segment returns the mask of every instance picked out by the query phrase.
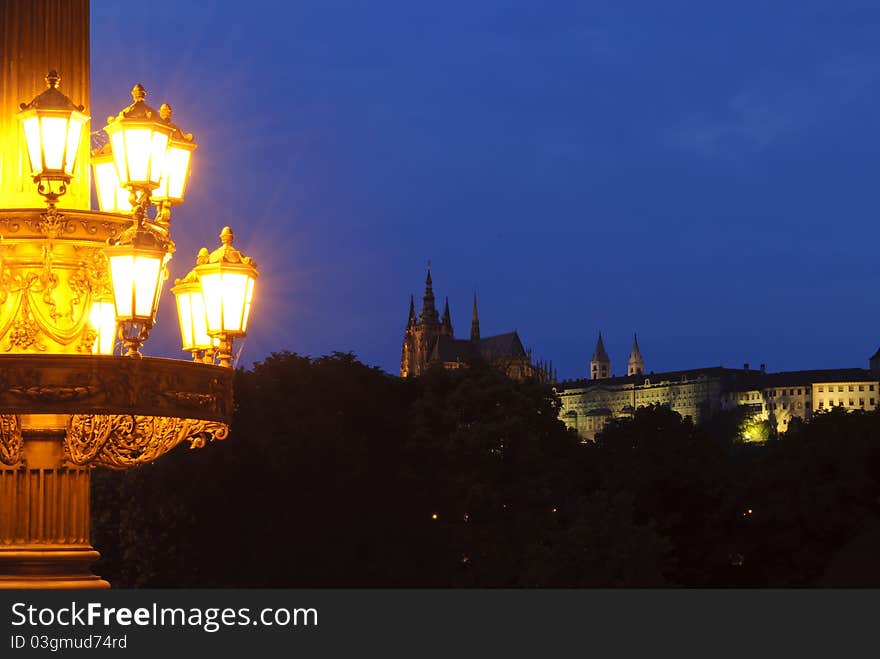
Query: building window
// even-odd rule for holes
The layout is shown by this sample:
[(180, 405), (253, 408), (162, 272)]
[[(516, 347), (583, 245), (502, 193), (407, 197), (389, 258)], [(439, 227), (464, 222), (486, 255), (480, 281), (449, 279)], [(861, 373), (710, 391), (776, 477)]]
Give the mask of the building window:
[(823, 392), (824, 390), (823, 386), (819, 386), (818, 389), (819, 392)]
[(864, 398), (859, 398), (859, 403), (860, 407), (864, 407), (865, 403), (864, 402)]
[(854, 391), (854, 389), (853, 385), (849, 385), (848, 391), (849, 390), (850, 392)]
[(824, 401), (820, 400), (818, 404), (819, 409), (824, 407)]
[(838, 399), (838, 406), (843, 406), (843, 404), (844, 404), (842, 399)]
[(864, 391), (864, 385), (860, 384), (858, 387), (858, 389), (860, 392)]
[(794, 395), (794, 389), (790, 389), (789, 394), (790, 395)]
[(853, 405), (854, 407), (854, 403), (853, 399), (849, 399), (848, 401), (848, 405), (852, 407)]
[(838, 385), (838, 392), (843, 392), (843, 387), (842, 385)]
[(875, 403), (875, 399), (874, 398), (870, 398), (869, 402), (872, 407)]
[(874, 391), (874, 384), (870, 384), (869, 387), (869, 391)]

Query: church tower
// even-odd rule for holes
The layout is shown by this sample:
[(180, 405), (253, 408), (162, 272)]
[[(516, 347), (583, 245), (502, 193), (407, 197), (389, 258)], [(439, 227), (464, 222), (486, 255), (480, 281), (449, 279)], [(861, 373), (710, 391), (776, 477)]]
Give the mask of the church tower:
[(590, 378), (594, 380), (610, 377), (610, 359), (605, 349), (600, 331), (595, 350), (590, 363)]
[(443, 335), (452, 336), (452, 329), (447, 300), (442, 321), (436, 308), (431, 275), (429, 265), (427, 273), (422, 307), (417, 318), (415, 314), (414, 300), (411, 296), (410, 310), (402, 350), (400, 373), (402, 377), (420, 375), (425, 369), (429, 360), (430, 352), (438, 336)]
[(636, 333), (634, 336), (634, 340), (630, 358), (629, 356), (627, 376), (640, 375), (644, 374), (644, 362), (638, 345)]

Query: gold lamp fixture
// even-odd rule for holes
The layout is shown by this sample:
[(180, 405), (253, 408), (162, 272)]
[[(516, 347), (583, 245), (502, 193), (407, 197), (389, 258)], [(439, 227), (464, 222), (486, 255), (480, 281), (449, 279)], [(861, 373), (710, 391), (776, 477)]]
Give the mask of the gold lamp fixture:
[(258, 271), (254, 260), (244, 255), (233, 246), (234, 234), (227, 225), (220, 233), (221, 247), (209, 254), (206, 249), (200, 251), (194, 271), (200, 283), (204, 302), (207, 335), (218, 339), (217, 356), (220, 366), (231, 366), (233, 339), (246, 337), (249, 318)]
[[(174, 286), (183, 348), (193, 354), (193, 361), (146, 357), (140, 353), (155, 324), (164, 281), (175, 246), (171, 236), (170, 208), (184, 201), (195, 142), (174, 123), (168, 104), (157, 111), (146, 104), (146, 90), (139, 84), (132, 89), (132, 103), (106, 121), (107, 144), (93, 153), (86, 150), (88, 115), (59, 90), (60, 76), (53, 70), (46, 77), (47, 88), (16, 112), (18, 101), (31, 95), (31, 83), (44, 73), (32, 71), (33, 61), (42, 61), (49, 44), (75, 78), (86, 82), (82, 96), (88, 98), (88, 60), (67, 55), (81, 52), (81, 38), (88, 35), (87, 1), (77, 0), (75, 12), (59, 12), (50, 0), (22, 0), (21, 19), (34, 28), (34, 44), (20, 43), (22, 56), (8, 63), (6, 92), (17, 100), (0, 106), (0, 133), (4, 138), (4, 197), (34, 199), (31, 190), (20, 195), (23, 176), (16, 170), (27, 154), (29, 166), (22, 169), (48, 204), (0, 209), (3, 326), (0, 330), (0, 372), (6, 384), (0, 388), (0, 477), (9, 496), (0, 496), (0, 588), (91, 588), (108, 586), (87, 567), (99, 557), (89, 540), (89, 477), (93, 467), (125, 469), (148, 463), (185, 442), (194, 449), (228, 436), (233, 410), (233, 375), (231, 367), (233, 341), (246, 335), (257, 275), (256, 264), (233, 247), (233, 232), (225, 226), (218, 250), (200, 250), (194, 269)], [(100, 212), (88, 207), (84, 186), (91, 164)], [(0, 26), (0, 38), (10, 39), (22, 25), (10, 20)], [(82, 170), (76, 156), (80, 149), (92, 157)], [(56, 209), (59, 199), (69, 192), (70, 207)]]
[(90, 117), (84, 113), (84, 106), (75, 104), (59, 90), (60, 77), (55, 70), (50, 70), (46, 77), (47, 88), (28, 103), (20, 104), (21, 111), (17, 115), (21, 123), (25, 137), (31, 173), (39, 194), (45, 198), (50, 208), (54, 208), (60, 197), (64, 195), (71, 180), (84, 127)]
[(140, 350), (155, 322), (163, 283), (167, 276), (167, 264), (175, 248), (174, 244), (166, 234), (147, 225), (142, 217), (115, 240), (110, 240), (107, 252), (113, 291), (115, 314), (127, 356), (138, 358), (142, 357)]
[(172, 115), (172, 108), (167, 104), (161, 104), (159, 111), (160, 119), (173, 129), (169, 139), (165, 161), (158, 188), (152, 194), (152, 200), (158, 206), (157, 222), (167, 226), (170, 222), (170, 208), (183, 202), (190, 170), (190, 164), (193, 152), (197, 146), (194, 141), (192, 133), (185, 133), (175, 124), (171, 121)]
[(119, 112), (115, 117), (109, 117), (105, 131), (109, 137), (119, 185), (130, 191), (130, 202), (136, 215), (145, 215), (150, 202), (151, 194), (159, 186), (167, 155), (169, 141), (173, 128), (162, 120), (158, 112), (145, 103), (146, 91), (142, 85), (136, 84), (132, 90), (133, 103)]

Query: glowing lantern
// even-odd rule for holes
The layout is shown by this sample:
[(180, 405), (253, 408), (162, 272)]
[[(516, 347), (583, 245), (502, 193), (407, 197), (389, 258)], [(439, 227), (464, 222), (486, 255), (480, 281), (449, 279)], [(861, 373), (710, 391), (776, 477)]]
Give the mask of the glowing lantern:
[(204, 299), (208, 335), (220, 339), (219, 358), (221, 365), (230, 365), (232, 339), (246, 336), (249, 316), (258, 272), (254, 261), (233, 247), (234, 234), (229, 227), (224, 227), (220, 235), (222, 246), (210, 254), (202, 252), (197, 260), (198, 264), (194, 270), (200, 282)]
[(205, 303), (200, 282), (193, 270), (185, 278), (176, 280), (172, 292), (175, 296), (177, 304), (181, 336), (182, 347), (184, 351), (192, 352), (195, 361), (200, 360), (200, 354), (210, 350), (217, 342), (208, 335), (207, 330)]
[(172, 128), (161, 119), (158, 113), (144, 102), (146, 91), (139, 83), (132, 90), (133, 103), (122, 111), (115, 117), (109, 117), (105, 130), (109, 136), (118, 178), (121, 187), (140, 192), (148, 199), (151, 191), (158, 187), (165, 163), (168, 144)]
[(73, 173), (77, 154), (85, 125), (89, 120), (82, 105), (76, 105), (58, 89), (60, 77), (53, 69), (46, 77), (47, 89), (37, 96), (29, 103), (20, 105), (21, 111), (17, 114), (24, 132), (31, 171), (34, 181), (38, 183), (38, 192), (45, 197), (51, 206), (65, 193)]
[(163, 104), (159, 109), (160, 117), (172, 130), (168, 145), (164, 168), (161, 175), (159, 186), (152, 194), (153, 201), (160, 202), (170, 205), (176, 205), (182, 203), (184, 198), (187, 180), (190, 172), (190, 165), (192, 154), (197, 145), (193, 141), (193, 135), (182, 132), (180, 128), (171, 122), (172, 110), (169, 105)]
[(145, 225), (140, 221), (121, 234), (114, 244), (107, 249), (113, 292), (116, 319), (122, 328), (122, 338), (129, 356), (140, 357), (140, 349), (155, 321), (162, 286), (167, 274), (167, 264), (175, 247), (166, 234)]

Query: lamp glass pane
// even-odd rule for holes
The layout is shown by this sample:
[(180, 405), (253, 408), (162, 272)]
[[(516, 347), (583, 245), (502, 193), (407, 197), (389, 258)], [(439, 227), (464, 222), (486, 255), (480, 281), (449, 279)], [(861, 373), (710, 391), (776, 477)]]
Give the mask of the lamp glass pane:
[(39, 119), (35, 115), (23, 121), (23, 127), (25, 135), (31, 167), (33, 174), (37, 174), (41, 173), (43, 169), (40, 142), (40, 136)]
[(192, 325), (193, 329), (194, 347), (201, 349), (206, 349), (212, 345), (212, 341), (207, 332), (206, 314), (204, 298), (201, 291), (195, 291), (191, 295)]
[(71, 114), (67, 136), (67, 140), (64, 169), (67, 174), (72, 175), (83, 130), (84, 121), (79, 115)]
[(221, 272), (207, 274), (201, 275), (199, 279), (202, 285), (202, 289), (206, 313), (207, 330), (210, 332), (220, 332), (224, 330), (222, 319), (223, 317), (223, 284)]
[(90, 314), (90, 323), (97, 333), (96, 339), (92, 349), (93, 354), (99, 354), (112, 355), (114, 350), (116, 335), (116, 319), (114, 305), (112, 302), (98, 301), (93, 303)]
[(116, 315), (117, 319), (127, 319), (134, 317), (134, 307), (133, 278), (135, 257), (131, 255), (113, 255), (108, 258), (110, 265)]
[(253, 277), (248, 277), (244, 311), (243, 310), (242, 332), (246, 332), (248, 324), (249, 316), (253, 297), (255, 281)]
[(162, 258), (140, 255), (135, 258), (134, 264), (135, 292), (135, 314), (139, 317), (152, 317), (155, 299), (158, 295), (161, 282)]
[(194, 341), (192, 304), (191, 293), (178, 293), (176, 297), (181, 336), (182, 349), (186, 351), (193, 349)]
[(161, 258), (142, 254), (132, 255), (114, 255), (109, 257), (117, 319), (131, 319), (135, 318), (148, 319), (153, 317), (154, 303), (160, 289), (163, 262)]
[(63, 169), (64, 161), (64, 155), (67, 144), (67, 135), (68, 121), (66, 117), (49, 117), (45, 116), (40, 118), (42, 144), (45, 166), (47, 170), (59, 171)]
[(198, 289), (177, 294), (177, 300), (183, 350), (204, 350), (211, 346), (212, 341), (207, 332), (204, 298)]
[(242, 332), (242, 316), (246, 304), (248, 275), (241, 273), (226, 272), (222, 274), (223, 316), (223, 330), (230, 332)]
[(94, 164), (95, 178), (99, 204), (102, 211), (115, 212), (130, 212), (132, 208), (128, 200), (128, 191), (120, 187), (115, 165), (111, 160)]
[[(152, 131), (145, 128), (123, 128), (122, 131), (125, 137), (125, 148), (124, 152), (128, 168), (129, 181), (139, 182), (148, 181), (150, 159), (152, 152), (151, 137)], [(115, 143), (113, 148), (115, 156), (116, 150)]]
[(125, 139), (122, 131), (118, 131), (111, 134), (112, 153), (117, 172), (117, 177), (120, 182), (129, 180), (126, 158)]
[(151, 168), (149, 176), (149, 180), (155, 184), (159, 183), (164, 168), (168, 146), (168, 134), (157, 132), (153, 132), (151, 140)]
[(165, 173), (163, 177), (167, 186), (166, 197), (173, 199), (182, 199), (184, 187), (189, 166), (191, 151), (187, 149), (171, 146), (168, 151), (165, 167)]

